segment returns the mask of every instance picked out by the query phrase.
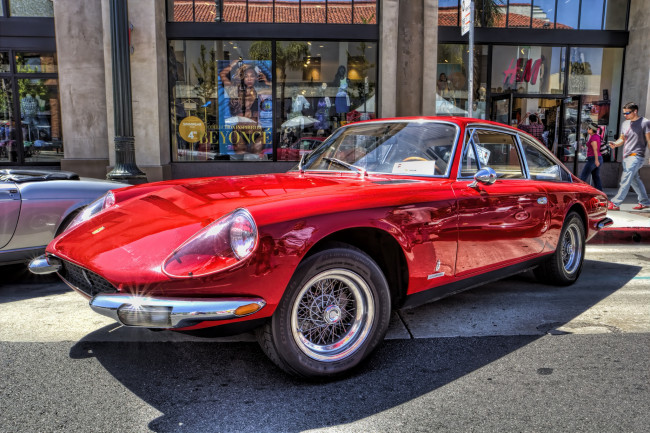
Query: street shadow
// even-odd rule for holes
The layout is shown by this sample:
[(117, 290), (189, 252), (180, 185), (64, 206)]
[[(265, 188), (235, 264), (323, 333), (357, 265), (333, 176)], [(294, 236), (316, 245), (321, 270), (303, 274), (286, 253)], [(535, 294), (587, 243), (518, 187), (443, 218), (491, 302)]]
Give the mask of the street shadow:
[[(94, 358), (117, 380), (129, 390), (163, 414), (148, 424), (148, 428), (156, 432), (199, 431), (257, 432), (270, 431), (297, 432), (354, 422), (393, 408), (434, 391), (503, 357), (547, 335), (551, 338), (564, 338), (545, 328), (534, 335), (431, 338), (403, 340), (386, 340), (369, 359), (344, 378), (317, 382), (300, 380), (285, 374), (267, 359), (255, 343), (217, 343), (209, 341), (167, 342), (112, 342), (101, 340), (114, 326), (107, 326), (88, 335), (71, 348), (70, 357), (79, 360)], [(599, 278), (598, 289), (580, 299), (572, 310), (561, 310), (554, 317), (551, 311), (546, 319), (555, 326), (561, 326), (621, 288), (639, 273), (640, 267), (586, 260), (585, 265), (586, 284)], [(544, 291), (561, 294), (572, 287), (558, 289), (534, 283), (526, 273), (506, 281), (523, 290)], [(496, 282), (466, 292), (489, 291), (490, 296), (499, 297), (513, 288), (504, 288), (503, 282)], [(617, 279), (603, 279), (603, 273), (613, 273)], [(440, 302), (454, 302), (452, 297)], [(431, 321), (440, 319), (431, 314)]]
[(71, 290), (66, 284), (61, 281), (57, 274), (40, 275), (32, 274), (24, 263), (19, 265), (14, 265), (0, 266), (0, 304), (45, 296), (60, 294), (67, 292)]

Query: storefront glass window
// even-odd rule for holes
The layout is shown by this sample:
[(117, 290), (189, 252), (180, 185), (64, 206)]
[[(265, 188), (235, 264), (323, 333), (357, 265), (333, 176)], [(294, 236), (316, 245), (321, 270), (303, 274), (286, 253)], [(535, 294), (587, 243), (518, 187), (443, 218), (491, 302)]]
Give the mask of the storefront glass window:
[(521, 27), (530, 27), (531, 23), (532, 2), (530, 1), (523, 1), (511, 2), (508, 9), (508, 27), (514, 28)]
[(9, 0), (9, 6), (10, 16), (19, 17), (53, 17), (53, 4), (52, 0)]
[(375, 118), (377, 49), (375, 44), (362, 42), (343, 42), (291, 41), (277, 43), (276, 73), (277, 79), (276, 108), (278, 115), (278, 141), (277, 160), (298, 160), (303, 153), (310, 151), (336, 128), (350, 122)]
[[(436, 104), (436, 111), (438, 115), (468, 116), (468, 69), (469, 52), (468, 45), (456, 44), (438, 44), (438, 54)], [(474, 69), (479, 75), (474, 77), (473, 112), (473, 117), (484, 119), (486, 114), (486, 100), (488, 52), (488, 46), (476, 45), (474, 56)]]
[(270, 42), (252, 41), (193, 41), (171, 41), (169, 46), (172, 143), (173, 160), (180, 161), (221, 160), (269, 160), (272, 156), (273, 108), (271, 96), (272, 72)]
[(58, 162), (63, 156), (63, 142), (57, 79), (40, 78), (38, 79), (19, 79), (18, 84), (20, 112), (25, 162)]
[(439, 0), (438, 15), (438, 25), (441, 26), (454, 26), (454, 27), (459, 25), (459, 0)]
[(564, 90), (564, 76), (563, 71), (565, 55), (565, 48), (561, 47), (531, 46), (493, 46), (491, 85), (491, 92), (498, 94), (504, 93), (537, 94), (562, 94)]
[(253, 2), (249, 2), (248, 7), (248, 16), (249, 22), (273, 22), (273, 0), (257, 0)]
[(591, 0), (587, 1), (583, 0), (580, 17), (580, 29), (587, 30), (600, 30), (602, 26), (603, 5), (605, 0)]
[(302, 22), (307, 23), (326, 23), (326, 13), (327, 11), (325, 1), (321, 0), (313, 0), (311, 1), (305, 0), (301, 2), (301, 14)]
[(56, 53), (16, 53), (16, 73), (56, 73), (57, 71)]
[[(222, 0), (224, 13), (222, 19), (223, 22), (248, 22), (247, 9), (247, 0)], [(195, 0), (195, 11), (202, 6), (202, 3), (209, 3), (211, 8), (212, 3), (217, 4), (217, 2), (201, 2), (203, 1), (196, 2)]]
[(5, 73), (10, 72), (9, 56), (7, 52), (0, 52), (0, 73)]
[(332, 4), (328, 4), (328, 23), (348, 24), (352, 23), (352, 0), (341, 0), (343, 1), (332, 2)]
[(300, 12), (299, 8), (300, 4), (297, 2), (275, 2), (275, 21), (279, 23), (300, 23)]
[(507, 0), (483, 0), (483, 9), (481, 13), (485, 22), (486, 27), (492, 27), (503, 28), (506, 26), (507, 6)]
[(561, 0), (557, 2), (557, 7), (556, 28), (578, 29), (578, 21), (580, 5), (580, 0)]
[(9, 79), (0, 78), (0, 162), (6, 161), (17, 162), (17, 146), (16, 127), (13, 112), (12, 86)]
[(555, 0), (533, 0), (533, 13), (532, 28), (554, 29), (555, 9)]
[[(583, 125), (583, 132), (586, 133), (586, 123), (590, 121), (599, 125), (599, 134), (606, 140), (614, 140), (617, 128), (618, 114), (614, 113), (610, 116), (610, 110), (617, 110), (620, 104), (620, 85), (622, 77), (623, 57), (624, 48), (594, 48), (572, 47), (570, 51), (571, 55), (568, 83), (569, 93), (573, 95), (582, 95), (581, 106), (581, 121)], [(586, 148), (581, 148), (582, 156), (586, 157)]]
[(375, 0), (354, 0), (354, 24), (377, 24), (377, 8)]
[(628, 0), (606, 0), (605, 11), (604, 30), (625, 30), (626, 26), (627, 9), (628, 5)]

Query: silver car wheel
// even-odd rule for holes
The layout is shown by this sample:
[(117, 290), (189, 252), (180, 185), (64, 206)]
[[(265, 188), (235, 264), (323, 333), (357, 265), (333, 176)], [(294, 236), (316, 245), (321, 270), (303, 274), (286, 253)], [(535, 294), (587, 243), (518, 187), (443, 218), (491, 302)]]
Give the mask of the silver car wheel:
[(315, 275), (303, 286), (295, 300), (291, 315), (292, 334), (295, 342), (302, 352), (313, 359), (325, 362), (331, 362), (343, 359), (352, 354), (367, 338), (371, 330), (375, 314), (372, 292), (367, 282), (356, 273), (343, 269), (331, 269)]
[(579, 227), (575, 224), (571, 224), (567, 229), (562, 240), (562, 247), (561, 252), (563, 265), (565, 270), (568, 274), (572, 274), (576, 272), (581, 263), (582, 253), (583, 250), (581, 233)]

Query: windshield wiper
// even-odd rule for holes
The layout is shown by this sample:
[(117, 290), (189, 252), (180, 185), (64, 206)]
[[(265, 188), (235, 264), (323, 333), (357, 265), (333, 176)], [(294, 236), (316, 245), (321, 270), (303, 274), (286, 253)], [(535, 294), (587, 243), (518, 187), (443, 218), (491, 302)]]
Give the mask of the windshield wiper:
[(323, 160), (330, 162), (355, 171), (361, 175), (362, 177), (366, 177), (367, 175), (367, 171), (365, 168), (353, 165), (338, 159), (337, 158), (323, 157)]

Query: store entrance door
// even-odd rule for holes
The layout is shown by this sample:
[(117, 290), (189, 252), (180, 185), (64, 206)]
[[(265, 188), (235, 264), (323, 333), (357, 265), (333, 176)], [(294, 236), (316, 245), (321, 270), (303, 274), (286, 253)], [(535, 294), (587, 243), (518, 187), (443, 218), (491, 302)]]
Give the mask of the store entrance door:
[(546, 145), (548, 149), (558, 154), (558, 143), (560, 136), (560, 121), (562, 113), (562, 98), (543, 98), (527, 95), (498, 95), (491, 98), (491, 120), (516, 127), (520, 126), (522, 130), (532, 129), (522, 125), (530, 125), (529, 115), (534, 114), (539, 118), (544, 130), (540, 133), (532, 134)]

